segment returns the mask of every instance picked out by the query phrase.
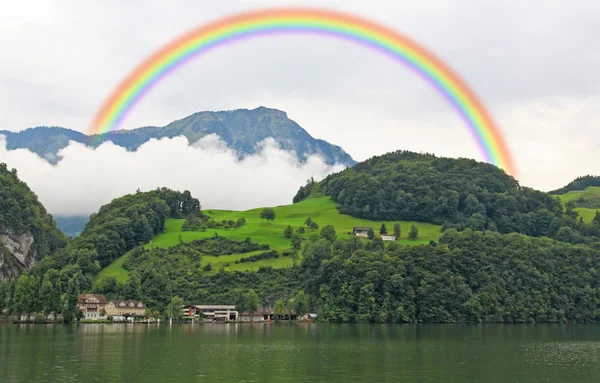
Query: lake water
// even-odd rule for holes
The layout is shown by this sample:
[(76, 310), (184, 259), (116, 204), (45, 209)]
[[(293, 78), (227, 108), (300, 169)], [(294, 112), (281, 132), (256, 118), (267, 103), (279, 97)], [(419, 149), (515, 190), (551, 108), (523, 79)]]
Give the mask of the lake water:
[(0, 325), (0, 382), (308, 382), (600, 382), (600, 325), (420, 325), (239, 324), (153, 325), (104, 325), (82, 324), (69, 326), (57, 325)]

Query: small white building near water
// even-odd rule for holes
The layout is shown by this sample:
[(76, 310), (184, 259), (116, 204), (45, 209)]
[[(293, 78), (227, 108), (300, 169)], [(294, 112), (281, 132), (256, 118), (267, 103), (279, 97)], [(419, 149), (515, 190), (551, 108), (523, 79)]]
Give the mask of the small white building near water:
[(396, 239), (395, 235), (393, 234), (382, 234), (381, 237), (383, 241), (395, 241)]

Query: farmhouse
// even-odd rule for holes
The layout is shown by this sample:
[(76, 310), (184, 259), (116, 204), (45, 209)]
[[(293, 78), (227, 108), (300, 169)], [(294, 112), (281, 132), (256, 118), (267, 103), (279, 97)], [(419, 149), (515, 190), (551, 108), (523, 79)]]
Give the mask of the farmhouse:
[(382, 240), (387, 241), (395, 241), (396, 239), (395, 235), (393, 234), (382, 234), (381, 236)]
[(100, 294), (81, 294), (79, 297), (78, 306), (84, 315), (82, 319), (106, 319), (106, 315), (102, 315), (101, 311), (106, 308), (108, 302), (104, 296)]
[(373, 229), (370, 227), (354, 227), (353, 231), (353, 235), (359, 237), (368, 237), (368, 231)]

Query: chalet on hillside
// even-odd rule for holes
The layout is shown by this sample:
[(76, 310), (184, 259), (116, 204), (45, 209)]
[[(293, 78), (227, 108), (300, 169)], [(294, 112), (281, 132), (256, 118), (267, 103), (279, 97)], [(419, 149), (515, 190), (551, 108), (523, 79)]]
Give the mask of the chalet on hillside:
[(372, 227), (354, 227), (353, 231), (353, 235), (359, 237), (368, 237), (368, 234), (369, 230), (372, 230)]

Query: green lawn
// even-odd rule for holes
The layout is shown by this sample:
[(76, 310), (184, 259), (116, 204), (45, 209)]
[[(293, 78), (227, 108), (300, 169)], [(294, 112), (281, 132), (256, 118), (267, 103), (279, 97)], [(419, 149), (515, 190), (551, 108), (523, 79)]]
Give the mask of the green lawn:
[[(275, 207), (276, 219), (267, 223), (259, 217), (262, 208), (245, 211), (207, 210), (203, 212), (218, 221), (223, 220), (235, 220), (240, 217), (244, 217), (248, 223), (238, 229), (209, 229), (204, 232), (194, 231), (181, 231), (184, 220), (167, 219), (165, 233), (156, 236), (146, 247), (170, 247), (178, 244), (180, 236), (185, 243), (197, 239), (211, 237), (216, 234), (235, 240), (243, 240), (249, 236), (253, 242), (261, 244), (269, 244), (272, 249), (280, 251), (290, 250), (290, 240), (283, 235), (284, 230), (289, 224), (295, 229), (303, 224), (309, 215), (321, 228), (327, 225), (333, 225), (339, 238), (351, 238), (353, 226), (371, 226), (377, 233), (382, 222), (371, 221), (340, 214), (336, 208), (334, 202), (327, 197), (320, 197), (305, 200), (296, 204)], [(288, 257), (281, 257), (277, 259), (269, 259), (256, 262), (235, 264), (235, 261), (242, 257), (261, 252), (228, 255), (216, 257), (207, 255), (202, 258), (202, 264), (210, 263), (214, 272), (218, 271), (222, 266), (227, 270), (255, 270), (262, 266), (283, 267), (290, 267), (294, 261)], [(438, 241), (440, 234), (441, 226), (427, 223), (401, 221), (402, 235), (399, 244), (411, 245), (427, 243), (431, 240)], [(121, 267), (127, 255), (126, 254), (115, 261), (97, 275), (96, 279), (107, 276), (113, 276), (123, 281), (128, 279), (128, 272)], [(412, 241), (407, 239), (408, 231), (413, 224), (419, 229), (419, 240)], [(393, 232), (394, 221), (384, 221), (389, 232)], [(311, 231), (307, 230), (304, 237), (311, 235)]]
[[(575, 191), (571, 191), (565, 194), (559, 196), (563, 204), (572, 201), (576, 202), (582, 199), (590, 203), (594, 203), (598, 200), (598, 204), (597, 208), (600, 209), (600, 187), (589, 186), (584, 190)], [(595, 215), (596, 209), (595, 207), (579, 207), (575, 209), (583, 219), (586, 222), (591, 222)]]
[(99, 280), (105, 277), (111, 276), (115, 277), (117, 281), (125, 283), (129, 278), (129, 272), (123, 268), (123, 263), (128, 255), (130, 253), (126, 253), (126, 254), (113, 261), (110, 265), (103, 269), (95, 275), (94, 281)]
[(596, 212), (597, 209), (583, 208), (575, 208), (574, 210), (578, 212), (580, 217), (582, 217), (584, 222), (591, 222), (595, 216)]

